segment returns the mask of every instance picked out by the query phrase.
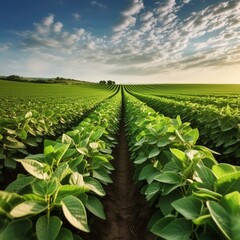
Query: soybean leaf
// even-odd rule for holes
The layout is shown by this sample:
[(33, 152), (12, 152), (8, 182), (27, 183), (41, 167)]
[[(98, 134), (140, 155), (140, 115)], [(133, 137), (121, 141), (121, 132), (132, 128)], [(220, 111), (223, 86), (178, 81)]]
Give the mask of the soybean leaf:
[(203, 205), (202, 201), (192, 196), (186, 196), (188, 197), (184, 197), (177, 200), (172, 203), (172, 206), (188, 220), (192, 220), (199, 217), (201, 214), (201, 210), (203, 206)]
[(52, 178), (54, 179), (46, 180), (41, 180), (35, 181), (32, 185), (33, 192), (38, 195), (43, 197), (53, 195), (55, 191), (56, 192), (59, 186), (58, 181), (56, 178)]
[(225, 237), (230, 240), (234, 240), (231, 238), (231, 234), (230, 225), (231, 219), (228, 213), (219, 203), (212, 201), (207, 201), (207, 206), (209, 210), (211, 216), (218, 227)]
[(48, 172), (46, 171), (47, 165), (45, 164), (32, 159), (23, 159), (19, 160), (16, 160), (22, 164), (26, 171), (35, 177), (39, 179), (45, 179), (49, 178)]
[(240, 183), (239, 185), (240, 179), (240, 172), (236, 172), (234, 173), (228, 174), (223, 176), (219, 178), (216, 184), (216, 188), (217, 192), (224, 195), (231, 192), (236, 191), (240, 191)]
[(91, 177), (84, 177), (85, 184), (89, 189), (95, 193), (100, 196), (104, 196), (106, 195), (105, 191), (102, 186), (100, 182), (97, 180)]
[(159, 172), (151, 165), (153, 164), (149, 164), (147, 165), (143, 168), (142, 169), (140, 173), (138, 178), (139, 180), (143, 180), (148, 179), (150, 175), (155, 174), (157, 172)]
[(56, 200), (55, 198), (55, 203), (57, 203), (57, 204), (61, 202), (61, 200), (67, 196), (71, 195), (75, 196), (79, 196), (81, 194), (89, 191), (89, 188), (86, 186), (67, 185), (64, 185), (60, 187), (57, 193)]
[(89, 228), (87, 222), (87, 217), (85, 208), (82, 202), (77, 198), (73, 196), (69, 195), (69, 196), (64, 197), (61, 202), (62, 207), (64, 215), (69, 222), (71, 224), (78, 229), (83, 231), (85, 232), (89, 232)]
[(10, 215), (15, 218), (21, 217), (29, 215), (35, 215), (40, 213), (47, 209), (47, 203), (42, 201), (38, 201), (30, 200), (21, 203), (17, 205), (11, 210)]
[(149, 154), (148, 158), (150, 159), (151, 158), (158, 156), (161, 151), (158, 147), (154, 147)]
[(212, 170), (216, 177), (219, 178), (224, 176), (225, 175), (230, 174), (236, 172), (236, 170), (234, 166), (226, 163), (219, 163), (221, 164), (217, 164), (212, 167)]
[(109, 174), (105, 168), (100, 167), (100, 168), (93, 170), (93, 177), (96, 178), (105, 184), (110, 183), (112, 183), (112, 181), (109, 175)]
[(155, 180), (161, 182), (171, 184), (180, 184), (182, 182), (182, 178), (178, 173), (172, 172), (164, 172), (160, 174), (155, 177)]
[(100, 218), (105, 220), (106, 219), (102, 203), (100, 202), (98, 198), (92, 195), (88, 195), (87, 201), (85, 206), (86, 206), (87, 209), (95, 215)]
[(36, 223), (36, 231), (37, 239), (40, 240), (55, 240), (57, 237), (59, 233), (62, 223), (60, 219), (56, 216), (48, 217), (45, 215), (39, 218)]
[(192, 226), (191, 222), (187, 220), (182, 218), (176, 219), (174, 217), (168, 216), (170, 217), (165, 217), (156, 222), (152, 227), (150, 231), (156, 235), (164, 239), (169, 240), (189, 240), (192, 233)]
[(31, 220), (26, 218), (24, 219), (19, 219), (11, 221), (4, 229), (1, 229), (0, 235), (0, 239), (5, 240), (12, 239), (23, 240), (27, 239), (26, 237), (28, 233), (32, 228), (32, 222), (30, 221)]
[(73, 236), (72, 232), (68, 229), (64, 228), (61, 228), (59, 233), (56, 239), (57, 240), (73, 240)]
[(22, 189), (27, 186), (31, 184), (35, 179), (34, 177), (30, 176), (23, 176), (19, 178), (18, 178), (14, 181), (9, 184), (5, 190), (5, 191), (10, 192), (14, 192), (18, 193), (21, 192)]

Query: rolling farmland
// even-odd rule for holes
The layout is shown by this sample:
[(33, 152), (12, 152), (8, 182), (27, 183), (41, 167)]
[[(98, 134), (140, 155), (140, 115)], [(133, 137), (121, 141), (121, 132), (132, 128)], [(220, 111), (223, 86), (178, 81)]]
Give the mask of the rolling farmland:
[(0, 116), (0, 239), (35, 239), (39, 240), (82, 239), (100, 240), (121, 239), (144, 239), (148, 240), (161, 239), (173, 240), (204, 239), (226, 239), (237, 240), (240, 235), (240, 166), (240, 118), (239, 114), (240, 92), (240, 85), (131, 85), (123, 86), (92, 84), (43, 84), (5, 81), (0, 80), (1, 101)]

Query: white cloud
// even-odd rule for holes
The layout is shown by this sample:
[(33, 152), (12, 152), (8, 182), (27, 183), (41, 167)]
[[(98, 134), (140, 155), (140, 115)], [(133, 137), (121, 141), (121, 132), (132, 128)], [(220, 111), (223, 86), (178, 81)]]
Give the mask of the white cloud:
[(10, 49), (11, 44), (9, 43), (0, 43), (0, 51), (5, 51), (9, 49)]
[[(27, 53), (35, 52), (32, 57), (35, 60), (37, 55), (41, 56), (40, 60), (50, 58), (52, 68), (54, 61), (60, 66), (64, 62), (67, 68), (80, 73), (87, 64), (94, 66), (104, 75), (109, 76), (112, 74), (136, 76), (146, 76), (174, 71), (190, 71), (194, 69), (205, 68), (209, 69), (239, 64), (240, 60), (239, 51), (240, 53), (240, 2), (231, 0), (215, 4), (205, 8), (198, 12), (190, 13), (187, 18), (183, 19), (178, 15), (180, 7), (190, 2), (189, 0), (182, 0), (179, 6), (174, 0), (157, 2), (154, 9), (144, 8), (143, 0), (132, 0), (130, 7), (121, 13), (121, 20), (118, 25), (114, 25), (112, 35), (104, 36), (97, 36), (81, 27), (65, 30), (63, 23), (55, 21), (53, 14), (46, 17), (39, 23), (34, 23), (35, 29), (32, 31), (26, 31), (21, 33), (22, 40), (21, 51)], [(2, 43), (0, 50), (6, 48)]]
[(129, 9), (126, 10), (122, 12), (122, 15), (125, 16), (132, 16), (139, 13), (141, 10), (142, 9), (144, 8), (144, 4), (143, 4), (142, 0), (131, 0), (132, 2), (132, 3)]
[(183, 3), (186, 4), (190, 2), (192, 0), (183, 0)]
[(61, 32), (62, 28), (63, 28), (63, 24), (60, 22), (56, 22), (53, 26), (53, 32)]
[(113, 30), (114, 32), (118, 32), (121, 31), (126, 30), (130, 27), (134, 26), (136, 22), (136, 18), (135, 15), (139, 13), (144, 7), (142, 0), (131, 0), (131, 6), (127, 9), (120, 14), (122, 14), (122, 18), (119, 24), (114, 27)]
[(141, 15), (141, 19), (142, 21), (146, 21), (153, 17), (153, 13), (149, 11), (146, 12), (142, 14)]
[(121, 22), (122, 23), (120, 23), (116, 26), (115, 26), (113, 30), (116, 32), (125, 30), (126, 29), (130, 27), (135, 25), (136, 21), (136, 18), (131, 16), (126, 16), (128, 17), (124, 17)]
[(77, 21), (81, 18), (81, 15), (80, 14), (75, 12), (75, 13), (72, 14), (73, 18)]
[(174, 12), (174, 10), (176, 6), (176, 1), (174, 0), (168, 0), (168, 1), (161, 3), (157, 10), (157, 13), (158, 11), (160, 17), (163, 18), (169, 14), (173, 12)]
[(90, 3), (91, 5), (99, 7), (104, 9), (108, 7), (104, 4), (97, 1), (91, 1)]
[(48, 16), (43, 19), (42, 24), (47, 27), (50, 26), (51, 26), (51, 25), (54, 21), (54, 15), (52, 14)]

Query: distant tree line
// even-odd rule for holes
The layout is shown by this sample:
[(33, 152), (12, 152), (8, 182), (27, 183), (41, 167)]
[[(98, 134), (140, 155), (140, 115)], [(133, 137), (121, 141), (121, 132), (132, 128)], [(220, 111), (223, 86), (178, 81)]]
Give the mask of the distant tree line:
[(115, 81), (109, 80), (105, 81), (107, 80), (102, 80), (98, 83), (101, 84), (105, 85), (103, 84), (111, 85), (115, 85)]

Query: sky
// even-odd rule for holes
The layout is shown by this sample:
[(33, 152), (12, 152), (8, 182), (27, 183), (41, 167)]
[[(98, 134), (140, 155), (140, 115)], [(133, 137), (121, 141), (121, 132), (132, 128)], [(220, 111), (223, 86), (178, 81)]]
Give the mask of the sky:
[(117, 0), (13, 0), (0, 0), (0, 75), (16, 75), (28, 77), (63, 77), (95, 82), (102, 80), (112, 80), (118, 83), (211, 83), (240, 83), (240, 0)]

